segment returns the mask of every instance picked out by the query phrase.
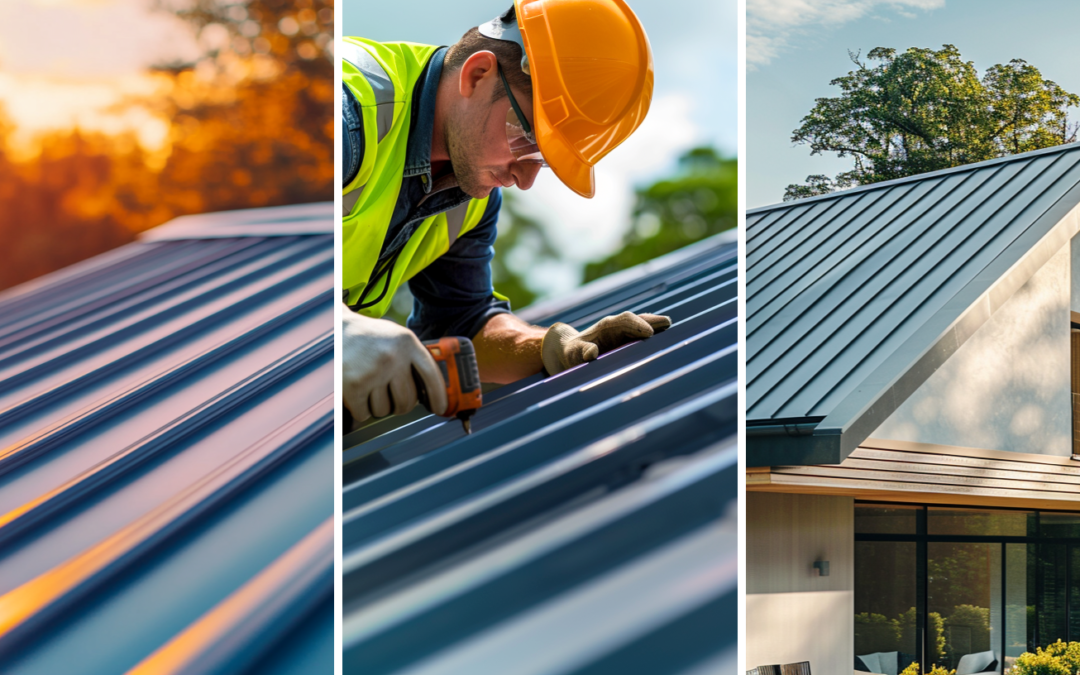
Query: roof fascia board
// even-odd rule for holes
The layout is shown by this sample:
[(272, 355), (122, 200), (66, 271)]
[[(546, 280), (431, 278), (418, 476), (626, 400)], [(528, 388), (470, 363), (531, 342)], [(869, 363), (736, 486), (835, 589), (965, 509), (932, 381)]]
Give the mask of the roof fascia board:
[[(814, 431), (815, 435), (838, 435), (840, 439), (840, 462), (868, 437), (1001, 307), (1056, 253), (1080, 230), (1080, 183), (1046, 211), (1019, 237), (947, 303), (833, 409)], [(922, 349), (927, 333), (932, 331), (938, 334), (929, 346)]]
[(1080, 149), (1080, 141), (1042, 149), (939, 170), (855, 187), (846, 190), (769, 205), (747, 210), (746, 217), (766, 212), (843, 197), (879, 189), (890, 188), (904, 183), (915, 182), (946, 175), (976, 170), (991, 166), (1017, 161), (1025, 161), (1044, 155), (1067, 152)]
[(747, 441), (746, 467), (762, 467), (792, 465), (839, 464), (842, 460), (841, 455), (840, 436), (836, 434), (824, 435), (801, 435), (797, 436), (779, 433), (748, 436)]

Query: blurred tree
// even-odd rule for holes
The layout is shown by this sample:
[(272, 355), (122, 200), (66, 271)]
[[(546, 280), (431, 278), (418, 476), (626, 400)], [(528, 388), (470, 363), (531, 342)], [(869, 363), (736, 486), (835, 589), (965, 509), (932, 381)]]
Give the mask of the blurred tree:
[(638, 264), (673, 251), (704, 238), (737, 226), (737, 160), (722, 158), (714, 148), (702, 147), (690, 150), (679, 159), (679, 168), (675, 175), (638, 190), (633, 215), (633, 225), (624, 237), (620, 250), (607, 258), (587, 265), (583, 276), (586, 282)]
[(122, 202), (131, 198), (131, 187), (144, 166), (142, 153), (131, 137), (124, 144), (100, 135), (71, 132), (53, 134), (43, 139), (43, 151), (31, 162), (14, 162), (6, 150), (13, 128), (0, 107), (0, 220), (0, 237), (4, 241), (3, 262), (0, 266), (0, 289), (41, 275), (91, 255), (131, 241), (135, 228), (144, 224), (139, 218), (132, 218)]
[(831, 151), (854, 160), (854, 168), (831, 179), (821, 175), (809, 176), (806, 184), (791, 184), (784, 193), (785, 202), (857, 185), (863, 185), (933, 171), (1076, 141), (1078, 124), (1068, 120), (1068, 107), (1080, 105), (1080, 96), (1068, 92), (1044, 77), (1037, 68), (1020, 59), (988, 68), (981, 81), (972, 61), (964, 62), (956, 46), (944, 45), (940, 51), (913, 47), (901, 53), (889, 48), (874, 48), (866, 56), (878, 65), (866, 65), (857, 54), (849, 54), (857, 68), (829, 83), (842, 89), (839, 97), (819, 99), (792, 136), (792, 143), (809, 144), (813, 155)]
[(159, 113), (173, 121), (171, 137), (173, 152), (161, 174), (162, 183), (171, 186), (172, 207), (179, 212), (202, 211), (319, 201), (333, 199), (333, 0), (156, 0), (159, 7), (187, 21), (196, 30), (205, 55), (194, 64), (169, 64), (158, 69), (175, 79), (170, 94), (157, 102)]

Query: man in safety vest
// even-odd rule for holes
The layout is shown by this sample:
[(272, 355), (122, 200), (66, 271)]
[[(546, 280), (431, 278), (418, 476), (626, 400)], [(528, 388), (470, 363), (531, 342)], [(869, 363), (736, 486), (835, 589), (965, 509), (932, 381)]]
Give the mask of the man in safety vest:
[[(490, 268), (503, 187), (530, 188), (542, 167), (547, 166), (573, 191), (590, 199), (594, 193), (593, 165), (630, 135), (644, 119), (652, 96), (653, 74), (650, 47), (641, 24), (623, 0), (514, 0), (514, 7), (492, 21), (472, 29), (450, 48), (406, 43), (379, 43), (359, 38), (345, 38), (341, 51), (343, 74), (343, 303), (343, 399), (355, 422), (410, 411), (418, 400), (411, 372), (414, 366), (425, 382), (433, 413), (442, 413), (447, 405), (440, 371), (420, 340), (452, 335), (472, 338), (483, 382), (508, 383), (545, 370), (551, 375), (671, 326), (667, 317), (626, 313), (605, 318), (582, 333), (561, 322), (547, 328), (531, 326), (511, 314), (508, 300), (493, 290)], [(383, 319), (399, 284), (407, 281), (415, 300), (407, 329)]]

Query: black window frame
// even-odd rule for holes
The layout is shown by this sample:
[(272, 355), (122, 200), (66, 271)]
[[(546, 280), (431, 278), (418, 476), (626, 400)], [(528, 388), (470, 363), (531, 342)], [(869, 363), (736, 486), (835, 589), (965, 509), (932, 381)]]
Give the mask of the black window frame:
[[(1001, 552), (1002, 623), (1000, 651), (1002, 662), (998, 666), (1000, 672), (1004, 672), (1004, 661), (1006, 657), (1007, 623), (1006, 600), (1007, 544), (1024, 544), (1035, 547), (1036, 560), (1042, 560), (1041, 545), (1050, 544), (1072, 546), (1080, 547), (1080, 537), (1058, 537), (1049, 539), (1042, 536), (1042, 514), (1064, 514), (1080, 516), (1080, 510), (985, 506), (974, 506), (962, 504), (930, 504), (914, 502), (885, 502), (870, 500), (854, 500), (854, 508), (863, 505), (889, 507), (916, 507), (916, 529), (914, 534), (855, 533), (854, 541), (916, 543), (916, 656), (922, 672), (927, 672), (930, 664), (926, 663), (927, 646), (928, 568), (929, 543), (999, 543)], [(967, 510), (982, 510), (990, 512), (1012, 511), (1034, 514), (1034, 535), (945, 535), (928, 533), (928, 516), (930, 508), (961, 508)], [(1065, 571), (1065, 636), (1056, 637), (1066, 642), (1080, 641), (1080, 634), (1072, 635), (1071, 587), (1073, 583), (1072, 566), (1067, 563)], [(1034, 628), (1034, 644), (1039, 647), (1049, 643), (1040, 637), (1040, 605), (1042, 598), (1042, 576), (1036, 575), (1036, 618)]]

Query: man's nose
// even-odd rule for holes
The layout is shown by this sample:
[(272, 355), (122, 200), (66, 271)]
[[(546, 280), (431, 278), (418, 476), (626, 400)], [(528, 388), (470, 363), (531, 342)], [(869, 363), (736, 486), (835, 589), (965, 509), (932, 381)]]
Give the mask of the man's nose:
[(541, 164), (533, 162), (517, 162), (514, 172), (516, 180), (519, 189), (526, 190), (531, 188), (542, 166)]

